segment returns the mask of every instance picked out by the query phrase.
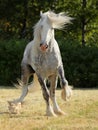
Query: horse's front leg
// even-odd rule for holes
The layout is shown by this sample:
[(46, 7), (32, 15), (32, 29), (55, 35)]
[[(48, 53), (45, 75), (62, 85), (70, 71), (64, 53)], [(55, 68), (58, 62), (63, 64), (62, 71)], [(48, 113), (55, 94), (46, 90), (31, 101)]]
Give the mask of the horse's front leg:
[(53, 103), (53, 108), (55, 113), (59, 115), (65, 115), (65, 114), (59, 107), (57, 103), (55, 94), (55, 90), (57, 86), (58, 75), (57, 77), (57, 75), (53, 75), (49, 77), (50, 85), (50, 97)]
[(72, 93), (71, 87), (68, 85), (68, 82), (65, 77), (64, 72), (63, 66), (61, 66), (58, 68), (59, 78), (60, 76), (60, 81), (62, 89), (62, 91), (61, 96), (63, 100), (67, 100), (71, 97)]
[(14, 113), (18, 114), (21, 108), (21, 103), (27, 94), (28, 92), (28, 80), (30, 75), (30, 71), (27, 65), (23, 65), (22, 68), (22, 72), (21, 81), (23, 82), (22, 87), (22, 92), (21, 96), (17, 99), (13, 101), (8, 101), (9, 105), (9, 107), (8, 105), (9, 111), (10, 113)]
[(22, 85), (22, 92), (19, 98), (14, 101), (15, 102), (22, 102), (27, 94), (28, 92), (28, 82), (31, 72), (30, 74), (30, 70), (28, 66), (29, 65), (22, 65), (21, 70), (21, 80), (23, 84)]
[(53, 110), (53, 109), (50, 104), (50, 100), (49, 102), (50, 98), (50, 96), (49, 91), (46, 85), (45, 79), (44, 79), (40, 76), (38, 74), (38, 79), (40, 84), (42, 88), (43, 96), (46, 103), (46, 116), (56, 116), (56, 115)]

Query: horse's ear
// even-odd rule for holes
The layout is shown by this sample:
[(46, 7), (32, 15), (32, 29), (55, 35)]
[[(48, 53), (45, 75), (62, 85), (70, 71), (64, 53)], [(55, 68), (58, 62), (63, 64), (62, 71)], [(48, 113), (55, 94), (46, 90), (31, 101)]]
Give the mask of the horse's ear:
[(50, 22), (52, 22), (52, 20), (50, 16), (48, 15), (47, 17)]
[(41, 18), (43, 14), (41, 10), (40, 12), (40, 16)]
[(54, 27), (53, 22), (54, 21), (53, 16), (52, 18), (49, 14), (47, 17), (49, 22), (50, 22), (53, 28), (54, 28), (53, 25)]

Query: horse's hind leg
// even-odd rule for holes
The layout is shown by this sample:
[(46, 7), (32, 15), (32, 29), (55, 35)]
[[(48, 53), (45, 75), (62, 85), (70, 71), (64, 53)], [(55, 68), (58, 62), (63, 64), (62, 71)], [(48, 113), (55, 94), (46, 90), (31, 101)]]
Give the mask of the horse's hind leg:
[(53, 103), (53, 109), (56, 114), (60, 115), (64, 115), (65, 114), (59, 107), (57, 103), (55, 94), (55, 90), (57, 86), (57, 82), (58, 78), (57, 75), (53, 75), (49, 77), (50, 85), (50, 97)]
[(63, 100), (67, 100), (71, 97), (72, 93), (72, 91), (69, 85), (68, 86), (68, 82), (65, 78), (63, 66), (61, 66), (58, 68), (59, 78), (60, 76), (60, 81), (62, 89), (62, 91), (61, 95)]

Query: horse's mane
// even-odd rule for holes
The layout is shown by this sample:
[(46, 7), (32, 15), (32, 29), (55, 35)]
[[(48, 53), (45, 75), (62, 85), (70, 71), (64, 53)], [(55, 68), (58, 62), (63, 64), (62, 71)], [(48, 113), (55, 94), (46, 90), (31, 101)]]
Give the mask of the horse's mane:
[(57, 14), (51, 11), (47, 11), (49, 12), (46, 12), (48, 17), (51, 22), (52, 25), (54, 29), (63, 29), (66, 24), (71, 23), (72, 18), (68, 16), (67, 15), (65, 12), (60, 12), (62, 13)]
[(48, 11), (44, 13), (42, 13), (41, 18), (34, 27), (34, 36), (36, 33), (37, 35), (40, 30), (41, 21), (45, 18), (46, 18), (50, 21), (53, 28), (56, 29), (61, 29), (59, 30), (63, 29), (66, 24), (71, 23), (72, 18), (68, 16), (63, 12), (62, 12), (58, 14), (57, 14), (52, 11)]

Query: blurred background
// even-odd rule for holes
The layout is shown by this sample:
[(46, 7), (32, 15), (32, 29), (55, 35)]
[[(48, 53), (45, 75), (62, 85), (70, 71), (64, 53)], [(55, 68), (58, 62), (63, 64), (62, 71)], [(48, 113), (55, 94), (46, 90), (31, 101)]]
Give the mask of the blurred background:
[(54, 11), (55, 13), (66, 12), (69, 16), (74, 18), (74, 19), (71, 24), (67, 25), (62, 31), (58, 30), (55, 30), (55, 36), (58, 42), (60, 48), (65, 70), (65, 75), (70, 84), (77, 88), (98, 88), (98, 0), (9, 0), (0, 0), (0, 85), (12, 85), (12, 82), (16, 82), (18, 77), (19, 79), (21, 71), (20, 73), (21, 68), (20, 67), (23, 54), (26, 44), (32, 40), (33, 40), (33, 27), (37, 22), (40, 18), (40, 11), (44, 12), (50, 10)]

